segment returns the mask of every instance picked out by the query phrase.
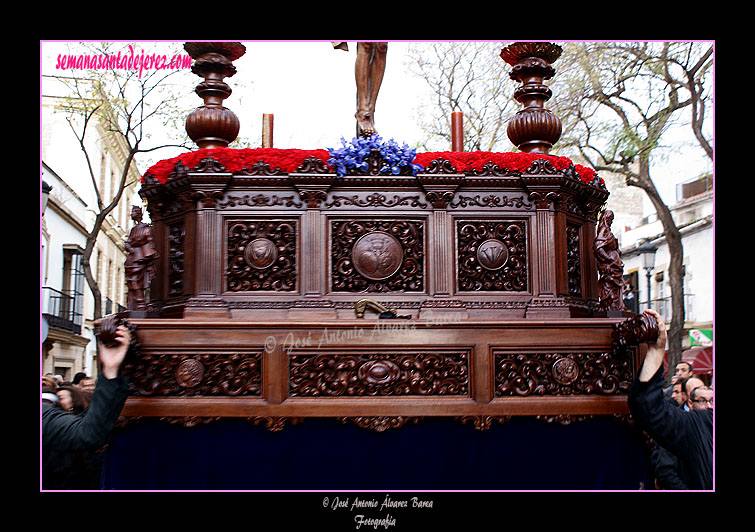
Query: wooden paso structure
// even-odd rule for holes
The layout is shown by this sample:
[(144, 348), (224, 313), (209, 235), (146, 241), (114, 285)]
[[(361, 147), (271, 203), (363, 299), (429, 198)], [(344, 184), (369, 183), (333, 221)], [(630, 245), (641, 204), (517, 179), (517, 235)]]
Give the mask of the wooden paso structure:
[(228, 150), (238, 131), (238, 119), (222, 102), (232, 92), (222, 78), (234, 75), (233, 61), (245, 52), (240, 43), (188, 43), (204, 104), (186, 118), (187, 131), (201, 149), (146, 173), (141, 191), (152, 220), (129, 245), (136, 256), (129, 292), (149, 285), (149, 298), (122, 315), (103, 320), (102, 339), (124, 318), (135, 334), (123, 371), (133, 390), (121, 414), (128, 422), (114, 437), (105, 469), (105, 488), (329, 489), (638, 489), (645, 481), (643, 440), (629, 420), (626, 396), (640, 362), (639, 343), (657, 335), (651, 322), (626, 312), (610, 286), (620, 286), (595, 259), (606, 252), (596, 227), (609, 193), (599, 176), (548, 152), (561, 134), (561, 121), (543, 106), (551, 92), (543, 83), (562, 49), (550, 43), (515, 43), (500, 54), (521, 84), (514, 97), (524, 106), (509, 125), (509, 136), (521, 151), (515, 154), (445, 152), (416, 155), (422, 171), (403, 166), (397, 173), (382, 173), (383, 155), (374, 148), (361, 167), (339, 175), (321, 154), (291, 150)]

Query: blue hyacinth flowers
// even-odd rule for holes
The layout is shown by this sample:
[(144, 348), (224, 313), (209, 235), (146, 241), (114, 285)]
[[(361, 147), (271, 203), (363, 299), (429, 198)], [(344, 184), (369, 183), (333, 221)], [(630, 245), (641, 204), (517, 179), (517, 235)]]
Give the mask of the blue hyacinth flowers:
[(336, 168), (337, 175), (343, 177), (351, 171), (367, 171), (369, 167), (368, 159), (375, 149), (382, 158), (382, 165), (379, 171), (382, 174), (400, 175), (403, 167), (410, 167), (414, 176), (423, 166), (412, 164), (417, 152), (406, 144), (400, 145), (393, 139), (386, 141), (376, 134), (370, 137), (355, 137), (348, 144), (342, 136), (341, 140), (342, 148), (328, 148), (330, 156), (328, 163)]

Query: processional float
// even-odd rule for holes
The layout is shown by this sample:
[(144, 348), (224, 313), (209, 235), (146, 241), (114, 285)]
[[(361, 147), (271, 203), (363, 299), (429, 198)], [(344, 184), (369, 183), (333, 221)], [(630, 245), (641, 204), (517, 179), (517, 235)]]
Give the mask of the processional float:
[(453, 152), (418, 153), (411, 163), (385, 173), (385, 153), (362, 137), (368, 151), (361, 164), (337, 171), (329, 150), (230, 149), (240, 127), (236, 115), (222, 104), (232, 91), (223, 79), (235, 75), (234, 61), (246, 52), (240, 43), (187, 43), (184, 47), (194, 60), (193, 72), (204, 78), (195, 91), (205, 102), (186, 118), (186, 130), (200, 149), (159, 163), (145, 173), (140, 193), (149, 210), (151, 225), (138, 231), (141, 241), (128, 245), (138, 256), (129, 291), (149, 289), (149, 300), (139, 299), (127, 312), (104, 319), (99, 334), (105, 340), (117, 323), (125, 321), (134, 333), (133, 345), (122, 370), (132, 387), (122, 415), (132, 426), (148, 420), (191, 427), (234, 418), (276, 433), (299, 429), (315, 419), (329, 419), (381, 433), (400, 431), (432, 419), (444, 419), (478, 434), (523, 417), (559, 427), (605, 417), (630, 424), (626, 397), (641, 359), (639, 344), (657, 334), (652, 321), (625, 311), (622, 301), (622, 264), (605, 205), (609, 192), (596, 172), (549, 152), (561, 135), (561, 121), (543, 105), (552, 95), (543, 81), (551, 78), (562, 48), (552, 43), (514, 43), (500, 52), (520, 86), (513, 95), (523, 106), (507, 127), (517, 153)]

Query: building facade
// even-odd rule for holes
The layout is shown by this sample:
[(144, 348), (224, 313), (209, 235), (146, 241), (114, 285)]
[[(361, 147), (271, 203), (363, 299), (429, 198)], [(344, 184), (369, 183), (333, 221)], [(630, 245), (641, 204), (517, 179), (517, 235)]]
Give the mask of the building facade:
[[(677, 202), (669, 208), (682, 236), (684, 275), (685, 339), (682, 348), (687, 349), (699, 344), (694, 338), (702, 331), (704, 335), (712, 338), (714, 315), (714, 195), (712, 176), (706, 175), (677, 186)], [(632, 290), (624, 297), (628, 308), (635, 311), (651, 308), (657, 311), (667, 323), (674, 319), (671, 310), (671, 292), (668, 278), (669, 250), (661, 223), (654, 215), (649, 215), (640, 225), (622, 233), (620, 238), (625, 277)]]
[[(41, 305), (43, 339), (41, 349), (41, 374), (61, 375), (64, 380), (71, 380), (78, 371), (97, 377), (96, 340), (94, 334), (94, 298), (85, 277), (81, 260), (99, 208), (92, 175), (105, 205), (109, 203), (117, 192), (128, 149), (120, 136), (107, 131), (98, 123), (89, 126), (85, 144), (92, 169), (90, 173), (84, 153), (60, 105), (61, 97), (52, 84), (43, 85), (41, 112), (41, 133), (42, 181), (51, 187), (48, 200), (41, 219)], [(90, 262), (92, 272), (102, 296), (102, 313), (106, 314), (124, 309), (126, 301), (125, 275), (123, 265), (126, 257), (124, 245), (131, 225), (130, 210), (133, 201), (141, 202), (136, 192), (140, 176), (136, 165), (132, 163), (126, 187), (118, 204), (107, 217), (97, 237)]]

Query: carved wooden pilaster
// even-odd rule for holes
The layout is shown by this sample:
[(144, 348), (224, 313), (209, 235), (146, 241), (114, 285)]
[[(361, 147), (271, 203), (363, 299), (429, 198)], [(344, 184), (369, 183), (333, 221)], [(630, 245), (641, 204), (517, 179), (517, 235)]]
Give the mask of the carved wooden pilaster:
[(304, 295), (319, 295), (323, 293), (324, 270), (317, 266), (327, 261), (326, 251), (320, 243), (324, 240), (324, 233), (325, 229), (320, 211), (315, 209), (308, 209), (304, 215), (304, 225), (306, 233), (302, 243), (302, 250), (303, 256), (308, 258), (302, 263), (304, 289), (303, 291)]
[(449, 296), (452, 290), (453, 272), (452, 265), (448, 259), (454, 254), (451, 245), (452, 221), (445, 210), (434, 210), (432, 221), (432, 241), (436, 244), (427, 251), (432, 265), (430, 270), (432, 272), (431, 280), (434, 284), (433, 291), (436, 296)]

